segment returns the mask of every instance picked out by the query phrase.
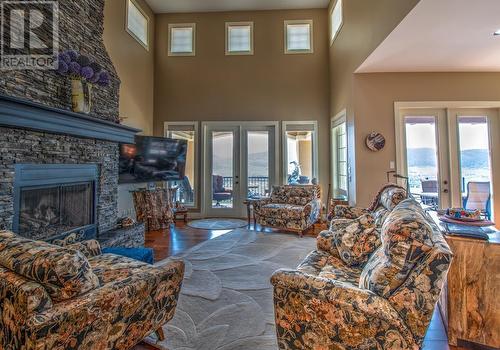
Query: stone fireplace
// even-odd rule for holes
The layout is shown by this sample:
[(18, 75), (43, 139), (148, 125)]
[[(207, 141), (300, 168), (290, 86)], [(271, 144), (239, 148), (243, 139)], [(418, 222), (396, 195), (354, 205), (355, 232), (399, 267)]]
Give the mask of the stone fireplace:
[[(71, 232), (110, 237), (117, 226), (118, 166), (119, 143), (132, 143), (137, 130), (119, 124), (119, 91), (120, 81), (103, 42), (104, 20), (104, 0), (59, 0), (59, 50), (73, 49), (92, 58), (110, 73), (110, 87), (95, 86), (93, 90), (93, 103), (89, 116), (71, 112), (71, 91), (69, 79), (59, 76), (54, 70), (14, 70), (2, 71), (0, 75), (0, 229), (8, 229), (36, 239), (50, 240)], [(82, 178), (85, 173), (92, 177)]]
[[(103, 120), (59, 109), (44, 106), (40, 104), (21, 99), (0, 95), (0, 229), (9, 229), (28, 237), (37, 239), (52, 240), (58, 236), (76, 231), (87, 238), (102, 234), (116, 228), (118, 216), (117, 209), (118, 181), (118, 144), (133, 142), (135, 133), (139, 130)], [(86, 202), (75, 207), (74, 200)], [(81, 217), (77, 219), (72, 213), (80, 213)]]

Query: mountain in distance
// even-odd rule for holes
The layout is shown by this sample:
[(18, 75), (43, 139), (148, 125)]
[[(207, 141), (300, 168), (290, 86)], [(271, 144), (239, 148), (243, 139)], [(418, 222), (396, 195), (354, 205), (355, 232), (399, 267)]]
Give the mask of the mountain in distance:
[[(252, 177), (255, 176), (267, 176), (268, 172), (268, 156), (267, 152), (249, 153), (248, 175)], [(213, 165), (214, 173), (218, 175), (227, 176), (232, 176), (232, 166), (231, 157), (226, 155), (222, 155), (214, 154), (213, 161)]]
[[(436, 167), (436, 154), (434, 149), (430, 148), (409, 148), (408, 153), (408, 167)], [(482, 149), (471, 149), (467, 150), (461, 151), (461, 163), (462, 167), (480, 169), (489, 167), (489, 155), (488, 150)]]

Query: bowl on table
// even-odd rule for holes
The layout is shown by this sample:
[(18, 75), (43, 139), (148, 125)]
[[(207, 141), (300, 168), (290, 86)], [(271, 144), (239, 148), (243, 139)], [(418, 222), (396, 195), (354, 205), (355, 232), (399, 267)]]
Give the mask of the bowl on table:
[(450, 208), (446, 210), (445, 216), (451, 219), (459, 220), (464, 221), (481, 221), (481, 214), (480, 210), (475, 209), (475, 210), (460, 208)]

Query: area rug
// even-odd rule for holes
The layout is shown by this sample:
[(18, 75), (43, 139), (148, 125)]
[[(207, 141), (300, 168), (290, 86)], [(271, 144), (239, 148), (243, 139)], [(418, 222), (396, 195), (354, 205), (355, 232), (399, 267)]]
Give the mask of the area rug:
[(223, 230), (234, 229), (244, 227), (248, 225), (247, 221), (239, 219), (223, 218), (211, 218), (209, 219), (204, 219), (189, 221), (188, 226), (198, 229), (215, 230)]
[(177, 309), (174, 318), (164, 326), (166, 340), (157, 344), (152, 336), (145, 341), (169, 350), (277, 350), (274, 319), (273, 294), (270, 278), (273, 272), (280, 268), (295, 268), (306, 256), (311, 251), (315, 249), (315, 239), (311, 237), (299, 238), (294, 234), (262, 233), (240, 229), (214, 239), (205, 242), (189, 250), (182, 254), (155, 264), (161, 266), (172, 260), (182, 259), (185, 263), (185, 275)]

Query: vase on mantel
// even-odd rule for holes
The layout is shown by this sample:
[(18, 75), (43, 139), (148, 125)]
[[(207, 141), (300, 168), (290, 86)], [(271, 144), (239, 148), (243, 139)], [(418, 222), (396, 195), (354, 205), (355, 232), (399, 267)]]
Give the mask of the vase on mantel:
[(81, 79), (71, 79), (72, 97), (72, 108), (74, 112), (89, 114), (91, 109), (92, 103), (92, 84), (89, 83)]

